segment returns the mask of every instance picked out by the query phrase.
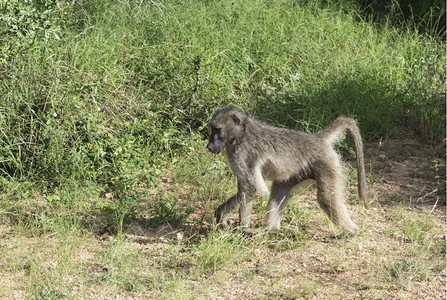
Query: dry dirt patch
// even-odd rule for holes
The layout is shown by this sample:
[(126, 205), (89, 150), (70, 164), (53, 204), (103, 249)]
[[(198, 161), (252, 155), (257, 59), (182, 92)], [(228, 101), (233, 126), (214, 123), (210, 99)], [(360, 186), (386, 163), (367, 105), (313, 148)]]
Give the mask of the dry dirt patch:
[[(58, 292), (51, 295), (51, 286), (65, 296), (98, 299), (155, 299), (159, 298), (218, 299), (444, 299), (446, 294), (445, 243), (445, 196), (440, 193), (443, 183), (444, 161), (433, 161), (419, 142), (409, 140), (393, 141), (367, 149), (367, 160), (372, 171), (370, 190), (372, 205), (368, 211), (358, 204), (349, 204), (352, 216), (361, 229), (359, 235), (350, 240), (333, 238), (339, 231), (329, 222), (317, 205), (313, 190), (293, 199), (309, 216), (306, 236), (293, 238), (293, 227), (285, 227), (281, 234), (247, 238), (242, 243), (243, 255), (224, 263), (216, 271), (210, 270), (200, 271), (187, 256), (194, 254), (192, 248), (207, 238), (205, 232), (214, 232), (213, 225), (188, 223), (184, 226), (161, 225), (151, 229), (137, 222), (128, 224), (122, 242), (113, 236), (85, 239), (77, 248), (71, 248), (69, 243), (57, 234), (15, 236), (9, 225), (0, 225), (0, 244), (3, 254), (0, 258), (0, 297), (23, 300), (30, 295), (30, 280), (35, 280), (46, 296), (58, 296)], [(50, 276), (63, 262), (72, 266), (61, 270), (61, 280)], [(171, 185), (182, 190), (182, 184), (165, 180), (163, 189), (169, 190)], [(348, 189), (348, 199), (355, 199), (356, 187), (354, 182)], [(262, 212), (257, 211), (255, 223), (263, 222)], [(195, 211), (195, 218), (202, 219), (200, 215), (210, 211)], [(26, 263), (37, 254), (38, 264)], [(64, 261), (64, 251), (74, 259)], [(189, 201), (186, 192), (182, 194), (182, 201)], [(185, 183), (184, 191), (191, 190), (190, 183)], [(294, 214), (294, 206), (286, 214)]]
[[(306, 299), (444, 299), (446, 292), (445, 245), (445, 195), (439, 192), (445, 185), (444, 177), (445, 161), (433, 160), (422, 144), (413, 140), (392, 140), (384, 144), (373, 145), (367, 153), (372, 171), (371, 185), (372, 207), (368, 211), (357, 205), (349, 205), (355, 220), (360, 223), (361, 231), (359, 235), (351, 240), (327, 239), (338, 232), (328, 223), (316, 204), (309, 201), (302, 203), (311, 214), (308, 232), (310, 238), (302, 241), (302, 245), (294, 249), (278, 251), (275, 247), (260, 247), (254, 251), (252, 257), (236, 265), (228, 266), (207, 277), (205, 281), (194, 283), (198, 286), (207, 286), (205, 296), (193, 295), (199, 298), (228, 299)], [(356, 186), (348, 188), (351, 195), (356, 193)]]

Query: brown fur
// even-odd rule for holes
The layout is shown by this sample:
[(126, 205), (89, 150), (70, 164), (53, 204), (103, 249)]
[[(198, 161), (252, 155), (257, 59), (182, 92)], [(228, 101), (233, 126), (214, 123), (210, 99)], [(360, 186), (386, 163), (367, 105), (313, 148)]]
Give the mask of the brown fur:
[(337, 140), (343, 131), (348, 130), (354, 139), (357, 159), (359, 196), (364, 203), (367, 198), (367, 193), (363, 154), (363, 147), (359, 130), (354, 121), (350, 118), (340, 117), (326, 129), (313, 135), (298, 131), (273, 127), (262, 123), (249, 116), (239, 109), (232, 107), (226, 107), (217, 111), (208, 123), (211, 128), (211, 132), (207, 148), (212, 152), (218, 154), (225, 148), (227, 157), (232, 170), (237, 179), (238, 192), (216, 210), (217, 221), (224, 227), (228, 227), (228, 214), (239, 207), (240, 221), (243, 228), (249, 228), (253, 200), (268, 193), (264, 179), (273, 180), (267, 212), (267, 225), (269, 229), (276, 230), (280, 229), (280, 215), (286, 204), (292, 189), (310, 179), (315, 180), (317, 187), (317, 201), (333, 222), (341, 227), (345, 233), (356, 234), (358, 230), (357, 226), (351, 220), (344, 202), (344, 193), (345, 179), (339, 156), (333, 148), (332, 143)]

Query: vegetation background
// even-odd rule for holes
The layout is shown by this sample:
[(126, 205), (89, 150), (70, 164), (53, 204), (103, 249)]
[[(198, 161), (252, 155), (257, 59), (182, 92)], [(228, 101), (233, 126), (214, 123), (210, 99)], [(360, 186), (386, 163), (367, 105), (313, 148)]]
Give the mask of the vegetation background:
[[(287, 298), (368, 297), (413, 297), (423, 290), (427, 297), (445, 295), (445, 235), (445, 145), (446, 141), (445, 72), (445, 1), (380, 0), (374, 1), (241, 0), (223, 1), (137, 0), (1, 0), (0, 5), (0, 246), (0, 297), (32, 299), (133, 297), (138, 298)], [(205, 123), (217, 106), (234, 104), (271, 124), (315, 133), (341, 114), (358, 119), (367, 149), (372, 206), (377, 210), (364, 211), (358, 205), (355, 193), (348, 194), (357, 220), (362, 219), (364, 230), (355, 241), (322, 240), (336, 231), (319, 213), (310, 193), (303, 204), (293, 204), (285, 217), (286, 229), (277, 234), (246, 238), (238, 232), (222, 233), (213, 228), (213, 208), (234, 192), (235, 185), (223, 157), (212, 156), (204, 150), (207, 131)], [(383, 193), (383, 174), (395, 171), (400, 162), (411, 169), (401, 181), (422, 180), (409, 194), (400, 189)], [(324, 258), (327, 278), (310, 279), (320, 272), (307, 255), (328, 247), (335, 255)], [(364, 274), (355, 274), (351, 267), (358, 263), (350, 256), (340, 259), (340, 250), (361, 259), (357, 252), (369, 253)], [(348, 162), (354, 157), (349, 141), (337, 145)], [(245, 294), (228, 294), (231, 277)], [(339, 289), (343, 276), (363, 282)], [(257, 226), (261, 226), (265, 200), (257, 204), (258, 220)], [(349, 185), (355, 182), (356, 170), (348, 167)], [(379, 249), (354, 248), (366, 242), (378, 245)], [(301, 267), (286, 270), (293, 256)], [(383, 214), (386, 203), (394, 203), (392, 209)]]

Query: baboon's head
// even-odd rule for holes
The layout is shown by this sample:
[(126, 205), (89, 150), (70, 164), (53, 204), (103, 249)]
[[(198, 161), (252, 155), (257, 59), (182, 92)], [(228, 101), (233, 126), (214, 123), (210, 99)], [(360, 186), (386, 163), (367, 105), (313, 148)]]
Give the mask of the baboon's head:
[(208, 122), (210, 129), (210, 133), (209, 142), (206, 148), (211, 152), (215, 154), (222, 152), (226, 145), (234, 143), (241, 135), (244, 132), (246, 115), (240, 110), (236, 108), (232, 107), (225, 107), (216, 111), (213, 117)]

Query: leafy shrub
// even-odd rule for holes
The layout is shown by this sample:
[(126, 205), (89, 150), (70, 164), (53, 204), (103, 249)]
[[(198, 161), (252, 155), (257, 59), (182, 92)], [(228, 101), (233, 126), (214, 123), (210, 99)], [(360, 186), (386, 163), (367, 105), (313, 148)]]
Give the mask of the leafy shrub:
[[(342, 1), (331, 2), (299, 1), (192, 1), (110, 1), (14, 0), (1, 2), (0, 26), (1, 30), (0, 103), (0, 175), (2, 184), (27, 182), (46, 195), (75, 184), (82, 186), (96, 185), (98, 190), (113, 194), (113, 211), (139, 188), (156, 184), (160, 171), (166, 166), (182, 160), (199, 163), (195, 173), (204, 173), (204, 164), (183, 157), (196, 154), (190, 148), (191, 135), (204, 131), (204, 123), (216, 108), (230, 103), (248, 110), (269, 123), (314, 132), (325, 126), (341, 114), (358, 118), (365, 139), (384, 137), (396, 126), (404, 126), (429, 140), (438, 142), (445, 138), (444, 71), (445, 50), (438, 38), (354, 19), (350, 5), (344, 6)], [(168, 207), (170, 200), (162, 197), (167, 205), (155, 208), (163, 217), (177, 219), (176, 213)], [(214, 196), (214, 187), (210, 186), (207, 193)]]
[(0, 2), (0, 35), (3, 37), (0, 40), (0, 64), (8, 61), (10, 56), (30, 46), (37, 40), (47, 41), (51, 39), (55, 39), (60, 40), (63, 34), (63, 22), (70, 10), (71, 6), (68, 1), (62, 0), (9, 0)]

